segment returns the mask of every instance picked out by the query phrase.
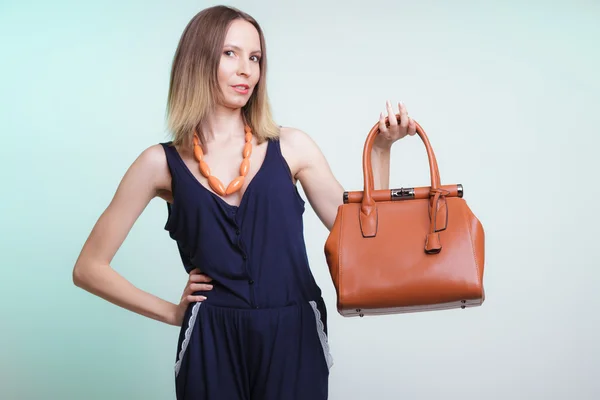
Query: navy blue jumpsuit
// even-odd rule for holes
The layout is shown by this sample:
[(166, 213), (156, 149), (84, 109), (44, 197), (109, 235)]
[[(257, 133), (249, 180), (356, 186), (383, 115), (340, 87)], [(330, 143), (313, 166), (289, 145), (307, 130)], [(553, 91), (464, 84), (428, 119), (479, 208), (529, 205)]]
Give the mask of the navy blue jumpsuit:
[(186, 272), (198, 268), (212, 278), (213, 290), (195, 293), (207, 296), (205, 301), (190, 304), (186, 312), (178, 340), (175, 367), (175, 384), (177, 399), (230, 400), (327, 400), (329, 371), (332, 361), (327, 338), (327, 313), (323, 299), (309, 267), (303, 232), (303, 216), (305, 204), (292, 180), (289, 167), (282, 155), (279, 140), (269, 140), (264, 161), (244, 192), (239, 206), (231, 205), (201, 184), (191, 172), (171, 143), (162, 143), (172, 178), (173, 204), (168, 203), (168, 216), (165, 228), (176, 242)]

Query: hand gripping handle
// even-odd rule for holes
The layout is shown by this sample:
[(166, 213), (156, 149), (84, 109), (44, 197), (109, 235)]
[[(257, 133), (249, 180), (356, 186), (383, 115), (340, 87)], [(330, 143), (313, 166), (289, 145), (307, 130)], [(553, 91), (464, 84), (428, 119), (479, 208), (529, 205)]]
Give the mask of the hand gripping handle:
[[(374, 190), (374, 183), (371, 153), (376, 136), (380, 133), (379, 126), (379, 122), (377, 122), (370, 131), (366, 139), (363, 152), (363, 165), (364, 191), (359, 215), (360, 221), (360, 225), (363, 237), (374, 237), (377, 233), (378, 219), (377, 206), (372, 194)], [(433, 201), (429, 206), (431, 224), (429, 232), (426, 239), (425, 251), (429, 253), (438, 253), (441, 249), (438, 233), (436, 226), (437, 212), (440, 208), (439, 203), (441, 199), (444, 200), (444, 191), (441, 187), (440, 178), (436, 157), (425, 132), (421, 126), (415, 121), (417, 134), (424, 143), (428, 157), (429, 163), (431, 186), (430, 195)], [(389, 127), (389, 118), (386, 116), (385, 124)], [(400, 115), (395, 116), (400, 124)], [(448, 207), (444, 207), (446, 214)]]

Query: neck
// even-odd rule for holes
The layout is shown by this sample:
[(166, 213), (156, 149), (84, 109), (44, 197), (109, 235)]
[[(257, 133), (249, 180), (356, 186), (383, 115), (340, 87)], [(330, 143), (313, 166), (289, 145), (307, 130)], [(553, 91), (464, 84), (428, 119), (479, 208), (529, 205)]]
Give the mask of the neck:
[(244, 121), (242, 117), (242, 113), (240, 108), (233, 109), (221, 106), (217, 106), (211, 115), (205, 122), (202, 127), (203, 132), (206, 140), (208, 142), (216, 140), (228, 140), (235, 137), (244, 136)]

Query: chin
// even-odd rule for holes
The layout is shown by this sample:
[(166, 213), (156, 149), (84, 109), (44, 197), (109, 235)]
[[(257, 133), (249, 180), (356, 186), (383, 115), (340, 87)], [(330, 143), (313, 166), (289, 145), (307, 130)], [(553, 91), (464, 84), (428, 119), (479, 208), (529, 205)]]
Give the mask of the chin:
[(226, 98), (223, 105), (226, 107), (234, 109), (241, 108), (245, 106), (248, 102), (249, 100), (249, 96), (248, 98), (244, 97), (240, 97), (236, 98)]
[(243, 101), (245, 102), (226, 102), (224, 105), (224, 107), (231, 109), (239, 109), (244, 107), (247, 103), (247, 102)]

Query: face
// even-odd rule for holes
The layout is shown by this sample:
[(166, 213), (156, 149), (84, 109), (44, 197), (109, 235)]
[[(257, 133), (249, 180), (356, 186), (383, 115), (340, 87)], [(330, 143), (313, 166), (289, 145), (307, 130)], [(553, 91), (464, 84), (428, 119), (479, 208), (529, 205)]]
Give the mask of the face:
[(223, 95), (223, 106), (230, 108), (241, 108), (248, 102), (258, 82), (260, 75), (260, 68), (259, 64), (261, 56), (260, 38), (258, 32), (252, 24), (243, 20), (235, 20), (231, 24), (228, 30), (225, 40), (218, 70), (218, 80), (219, 86)]

